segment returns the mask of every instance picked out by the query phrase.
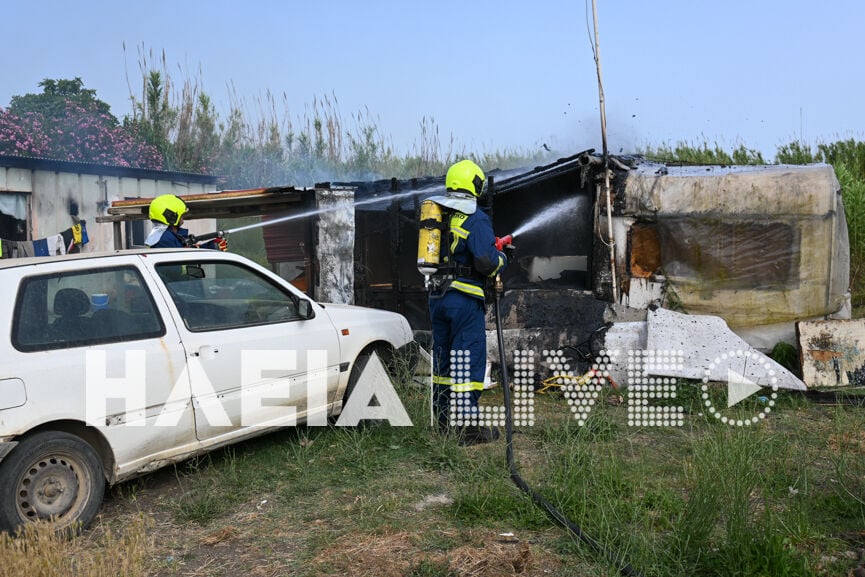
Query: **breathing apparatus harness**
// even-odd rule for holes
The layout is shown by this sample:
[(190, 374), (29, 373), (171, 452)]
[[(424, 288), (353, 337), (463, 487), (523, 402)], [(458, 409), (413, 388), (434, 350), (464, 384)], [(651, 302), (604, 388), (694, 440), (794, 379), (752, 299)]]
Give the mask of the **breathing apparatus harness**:
[[(426, 199), (421, 203), (417, 268), (425, 278), (425, 288), (429, 293), (430, 298), (441, 298), (457, 278), (466, 278), (483, 283), (488, 280), (471, 265), (462, 265), (454, 261), (452, 257), (453, 244), (450, 239), (452, 219), (464, 213), (458, 210), (439, 203), (442, 197)], [(443, 237), (447, 242), (442, 242)]]

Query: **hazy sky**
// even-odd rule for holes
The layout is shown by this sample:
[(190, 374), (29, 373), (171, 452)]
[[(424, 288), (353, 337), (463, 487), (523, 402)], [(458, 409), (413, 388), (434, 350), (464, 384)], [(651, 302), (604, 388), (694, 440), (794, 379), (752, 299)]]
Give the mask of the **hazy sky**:
[[(601, 149), (598, 83), (592, 48), (591, 1), (376, 1), (150, 0), (146, 2), (44, 0), (5, 3), (2, 11), (3, 33), (0, 37), (0, 106), (7, 107), (12, 95), (41, 92), (37, 85), (43, 78), (80, 78), (121, 117), (131, 112), (130, 91), (141, 97), (140, 55), (159, 65), (163, 51), (172, 81), (198, 80), (224, 117), (232, 98), (254, 113), (269, 91), (279, 103), (278, 111), (296, 122), (317, 97), (335, 99), (345, 127), (351, 130), (353, 114), (365, 110), (400, 154), (420, 147), (422, 118), (434, 118), (445, 153), (452, 137), (458, 150), (482, 152), (537, 148), (545, 144), (566, 155), (587, 148)], [(860, 0), (761, 0), (717, 2), (694, 0), (598, 0), (601, 67), (605, 92), (610, 151), (630, 152), (645, 145), (716, 142), (728, 150), (740, 144), (760, 150), (770, 161), (779, 145), (801, 137), (808, 144), (845, 138), (865, 139), (865, 48), (861, 35), (865, 29), (865, 4)]]

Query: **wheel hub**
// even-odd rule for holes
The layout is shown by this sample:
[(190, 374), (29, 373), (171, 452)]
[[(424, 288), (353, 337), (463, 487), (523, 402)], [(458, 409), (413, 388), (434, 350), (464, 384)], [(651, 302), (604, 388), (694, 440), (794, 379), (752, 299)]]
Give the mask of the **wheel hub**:
[(22, 518), (33, 520), (41, 519), (45, 520), (61, 517), (71, 509), (77, 497), (78, 487), (78, 478), (73, 463), (68, 459), (58, 456), (51, 456), (34, 463), (22, 477), (17, 494), (17, 502)]

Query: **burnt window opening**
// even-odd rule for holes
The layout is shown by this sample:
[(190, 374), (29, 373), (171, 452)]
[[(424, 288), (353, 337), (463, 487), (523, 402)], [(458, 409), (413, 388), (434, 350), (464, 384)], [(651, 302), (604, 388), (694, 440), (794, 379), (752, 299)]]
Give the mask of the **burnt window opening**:
[(494, 230), (497, 237), (515, 233), (515, 258), (502, 275), (506, 288), (570, 288), (588, 291), (592, 288), (591, 259), (593, 247), (592, 190), (580, 188), (578, 174), (570, 174), (496, 195), (494, 202)]
[[(661, 271), (668, 278), (679, 284), (693, 284), (708, 290), (772, 290), (780, 288), (790, 288), (798, 284), (798, 265), (800, 258), (800, 241), (793, 227), (783, 222), (724, 222), (714, 219), (681, 217), (659, 221), (654, 225), (660, 245)], [(637, 235), (644, 240), (651, 236), (645, 229)], [(638, 263), (640, 269), (651, 266), (646, 259)], [(632, 235), (632, 263), (634, 258), (634, 243)], [(645, 224), (640, 228), (649, 228), (653, 225)]]
[[(314, 264), (312, 258), (315, 246), (313, 231), (314, 217), (303, 217), (270, 226), (264, 226), (260, 229), (265, 249), (266, 260), (277, 269), (278, 274), (309, 296), (313, 297), (314, 275)], [(303, 204), (293, 210), (276, 213), (264, 216), (263, 221), (274, 220), (304, 213), (308, 210), (307, 205)]]
[(413, 328), (429, 327), (427, 295), (424, 285), (424, 277), (417, 271), (417, 244), (418, 226), (414, 203), (410, 201), (401, 203), (375, 204), (355, 208), (355, 304), (399, 312), (405, 316)]
[(15, 193), (0, 193), (0, 239), (12, 241), (20, 241), (27, 240), (26, 207), (26, 195)]

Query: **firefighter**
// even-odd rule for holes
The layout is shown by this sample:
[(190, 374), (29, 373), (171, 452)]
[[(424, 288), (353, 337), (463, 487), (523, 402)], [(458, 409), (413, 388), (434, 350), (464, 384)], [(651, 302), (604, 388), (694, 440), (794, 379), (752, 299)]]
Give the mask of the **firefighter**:
[[(153, 224), (153, 228), (145, 240), (147, 246), (153, 248), (179, 248), (189, 246), (189, 233), (187, 229), (179, 227), (183, 222), (184, 215), (189, 211), (184, 201), (172, 194), (165, 194), (155, 198), (149, 205), (149, 217)], [(214, 249), (224, 251), (228, 248), (227, 240), (221, 237), (200, 246), (200, 248)]]
[(498, 429), (484, 425), (477, 405), (483, 389), (486, 365), (485, 284), (507, 267), (508, 255), (497, 249), (490, 216), (478, 209), (477, 202), (483, 190), (485, 175), (478, 165), (469, 160), (462, 160), (449, 168), (446, 177), (446, 194), (432, 199), (444, 208), (447, 234), (441, 240), (450, 245), (442, 248), (446, 261), (434, 277), (429, 302), (433, 341), (433, 401), (440, 430), (450, 430), (454, 424), (451, 407), (455, 407), (457, 417), (456, 430), (460, 444), (471, 445), (493, 441), (498, 437)]

